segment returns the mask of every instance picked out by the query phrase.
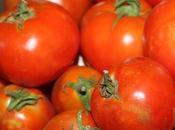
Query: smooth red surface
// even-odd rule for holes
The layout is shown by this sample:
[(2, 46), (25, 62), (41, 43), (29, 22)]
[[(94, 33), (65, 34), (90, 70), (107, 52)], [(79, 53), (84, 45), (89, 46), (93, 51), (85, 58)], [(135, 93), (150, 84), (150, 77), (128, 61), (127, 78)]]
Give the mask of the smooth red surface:
[(161, 3), (159, 2), (163, 0), (147, 0), (149, 4), (153, 7), (155, 6), (159, 3)]
[[(69, 66), (74, 63), (75, 58), (78, 50), (79, 42), (79, 33), (78, 28), (76, 24), (70, 15), (62, 8), (54, 4), (49, 2), (43, 1), (38, 2), (30, 1), (29, 3), (29, 7), (33, 8), (35, 12), (35, 17), (29, 20), (25, 21), (24, 26), (21, 30), (17, 29), (16, 24), (0, 23), (0, 72), (3, 77), (12, 82), (18, 84), (26, 86), (38, 86), (46, 83), (51, 81), (55, 79)], [(6, 16), (9, 12), (5, 12), (1, 16)]]
[[(77, 115), (78, 111), (77, 110), (73, 110), (71, 111), (66, 111), (59, 114), (52, 118), (48, 123), (43, 130), (71, 130), (73, 127), (73, 130), (80, 130), (78, 125), (77, 122)], [(82, 117), (83, 125), (87, 125), (93, 127), (95, 127), (96, 126), (92, 118), (91, 114), (87, 113), (88, 112), (83, 112)]]
[[(101, 77), (101, 74), (97, 71), (95, 69), (88, 67), (73, 66), (69, 68), (68, 68), (56, 82), (52, 91), (52, 102), (58, 113), (63, 111), (76, 109), (76, 110), (80, 109), (84, 109), (83, 105), (82, 104), (78, 94), (77, 91), (70, 87), (68, 83), (73, 82), (71, 83), (75, 83), (79, 81), (77, 80), (81, 77), (88, 79), (94, 77), (95, 81), (96, 79), (96, 83), (98, 82)], [(86, 91), (90, 91), (92, 93), (94, 89), (94, 86), (91, 86), (93, 87), (89, 90)]]
[(166, 1), (162, 1), (161, 4), (155, 7), (149, 17), (146, 23), (145, 30), (145, 45), (144, 47), (145, 55), (148, 56), (157, 61), (166, 67), (171, 73), (174, 77), (175, 78), (175, 34), (174, 36), (175, 28), (175, 5), (175, 1), (173, 0), (164, 0)]
[[(92, 0), (46, 0), (54, 3), (55, 3), (62, 6), (64, 8), (71, 14), (77, 23), (80, 23), (81, 19), (84, 14), (90, 7), (93, 3)], [(4, 5), (6, 10), (7, 9), (15, 7), (20, 0), (4, 0)], [(40, 0), (43, 1), (45, 0)]]
[(167, 70), (164, 69), (161, 65), (150, 59), (146, 58), (137, 58), (128, 61), (120, 65), (120, 67), (115, 69), (110, 72), (110, 75), (116, 79), (118, 83), (118, 94), (121, 99), (110, 98), (108, 99), (100, 96), (100, 86), (98, 85), (94, 92), (92, 96), (91, 102), (92, 114), (98, 126), (104, 130), (164, 130), (172, 130), (175, 125), (175, 118), (174, 114), (175, 106), (175, 83), (173, 79), (170, 75)]
[(29, 91), (33, 94), (40, 96), (40, 97), (36, 105), (28, 105), (22, 108), (21, 110), (17, 111), (8, 111), (7, 109), (10, 99), (11, 98), (6, 95), (7, 90), (14, 90), (12, 91), (19, 89), (19, 86), (14, 85), (10, 85), (0, 91), (0, 130), (43, 130), (43, 128), (46, 124), (54, 115), (54, 111), (53, 107), (49, 101), (39, 90), (35, 89), (26, 89)]
[(115, 27), (113, 27), (115, 19), (116, 19), (116, 15), (114, 12), (115, 8), (114, 6), (114, 2), (103, 2), (97, 4), (90, 9), (85, 15), (82, 22), (81, 37), (81, 51), (85, 59), (88, 63), (91, 67), (92, 66), (98, 70), (101, 71), (105, 69), (110, 69), (110, 68), (118, 66), (118, 64), (124, 60), (134, 57), (141, 56), (143, 55), (143, 32), (146, 14), (147, 15), (151, 9), (148, 4), (143, 3), (141, 6), (140, 16), (136, 17), (123, 17), (120, 19)]
[[(81, 23), (83, 27), (84, 24), (86, 24), (86, 22), (90, 21), (90, 19), (99, 15), (100, 14), (110, 13), (114, 13), (115, 9), (114, 4), (115, 0), (111, 0), (107, 1), (104, 1), (96, 4), (89, 9), (84, 16)], [(140, 16), (147, 17), (149, 14), (152, 8), (151, 7), (146, 0), (139, 0), (140, 4)]]
[(116, 1), (114, 0), (93, 0), (96, 2), (108, 1)]

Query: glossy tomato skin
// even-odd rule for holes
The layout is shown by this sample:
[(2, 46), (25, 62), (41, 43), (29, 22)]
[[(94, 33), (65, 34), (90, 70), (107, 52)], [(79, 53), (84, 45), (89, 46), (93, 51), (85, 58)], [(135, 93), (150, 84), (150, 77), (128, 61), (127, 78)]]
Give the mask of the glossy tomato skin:
[[(82, 25), (81, 36), (81, 43), (80, 45), (81, 51), (86, 60), (90, 66), (92, 66), (98, 70), (101, 71), (105, 69), (109, 69), (116, 66), (125, 59), (134, 57), (139, 56), (143, 56), (143, 31), (145, 22), (145, 18), (144, 16), (132, 17), (123, 17), (120, 19), (115, 27), (113, 27), (114, 23), (116, 19), (116, 15), (114, 12), (115, 7), (114, 6), (114, 2), (103, 2), (105, 3), (100, 3), (91, 8), (86, 14), (83, 19)], [(145, 14), (142, 12), (140, 12), (140, 14)]]
[[(86, 13), (83, 18), (81, 23), (83, 27), (84, 24), (86, 24), (86, 22), (90, 21), (91, 18), (96, 17), (96, 15), (99, 15), (99, 13), (104, 13), (106, 12), (110, 13), (114, 13), (115, 9), (114, 4), (115, 0), (108, 0), (110, 1), (106, 1), (98, 3), (92, 6)], [(140, 4), (140, 16), (142, 16), (147, 17), (152, 9), (151, 7), (146, 0), (139, 0)]]
[[(76, 24), (69, 14), (61, 7), (52, 3), (44, 1), (41, 2), (31, 1), (29, 3), (29, 7), (35, 11), (35, 16), (32, 18), (24, 22), (24, 26), (21, 30), (17, 28), (16, 24), (0, 23), (0, 56), (1, 54), (0, 63), (0, 71), (1, 75), (10, 81), (14, 83), (26, 86), (38, 86), (46, 83), (56, 78), (69, 66), (73, 63), (77, 53), (79, 44), (79, 33), (78, 28)], [(9, 13), (7, 13), (8, 11), (1, 15), (3, 16)]]
[(111, 77), (113, 77), (117, 80), (118, 84), (118, 93), (119, 99), (113, 98), (106, 98), (101, 96), (100, 92), (101, 90), (99, 85), (94, 91), (91, 101), (92, 114), (97, 125), (104, 130), (127, 130), (131, 129), (140, 130), (172, 130), (175, 125), (174, 119), (175, 99), (174, 92), (175, 94), (175, 84), (173, 80), (168, 71), (164, 69), (161, 65), (147, 58), (137, 58), (128, 61), (122, 64), (119, 68), (113, 69), (110, 73)]
[[(43, 130), (64, 130), (62, 129), (67, 130), (71, 130), (72, 127), (73, 129), (74, 130), (80, 130), (78, 125), (77, 122), (77, 115), (78, 111), (76, 110), (72, 110), (70, 111), (66, 111), (59, 114), (52, 118), (48, 123)], [(93, 127), (95, 127), (96, 126), (90, 113), (84, 112), (82, 114), (82, 121), (83, 125), (87, 125)]]
[[(81, 19), (84, 14), (90, 7), (93, 3), (92, 0), (46, 0), (52, 2), (56, 4), (59, 4), (60, 5), (68, 11), (73, 17), (77, 23), (80, 23)], [(4, 3), (5, 9), (7, 9), (15, 7), (20, 0), (5, 0)], [(42, 1), (44, 0), (40, 0)]]
[(161, 3), (159, 2), (163, 0), (147, 0), (149, 4), (153, 7), (155, 6), (159, 3)]
[[(175, 78), (175, 60), (174, 62), (175, 55), (174, 51), (175, 47), (174, 40), (175, 42), (174, 30), (175, 32), (174, 26), (175, 28), (175, 17), (174, 19), (175, 13), (174, 11), (175, 1), (171, 0), (164, 0), (166, 1), (162, 1), (160, 5), (158, 5), (154, 8), (147, 21), (145, 27), (145, 42), (144, 49), (145, 55), (157, 61), (166, 67), (171, 73)], [(163, 20), (162, 18), (163, 16)]]
[(98, 3), (98, 2), (107, 1), (115, 1), (113, 0), (93, 0)]
[(4, 87), (2, 83), (0, 83), (0, 90)]
[[(93, 85), (88, 87), (91, 87), (86, 90), (89, 91), (90, 96), (93, 91), (95, 86), (101, 77), (101, 74), (96, 70), (92, 68), (83, 66), (73, 66), (69, 68), (57, 79), (57, 80), (52, 91), (52, 102), (57, 112), (62, 112), (68, 110), (72, 110), (76, 109), (77, 110), (82, 109), (86, 109), (82, 102), (81, 101), (79, 94), (80, 94), (77, 90), (71, 87), (70, 83), (78, 83), (80, 78), (83, 78), (87, 80), (93, 79), (94, 81)], [(86, 83), (81, 84), (82, 85)]]
[[(109, 1), (114, 2), (116, 0), (93, 0), (97, 3), (100, 2), (104, 2)], [(151, 1), (151, 0), (142, 0), (138, 0), (141, 2), (145, 2), (148, 3), (145, 1), (149, 1), (147, 2)], [(154, 4), (155, 2), (156, 1), (161, 1), (159, 0), (152, 0)]]
[(0, 91), (0, 103), (1, 101), (0, 108), (1, 112), (0, 117), (0, 129), (3, 130), (43, 130), (43, 128), (48, 121), (54, 116), (55, 112), (53, 108), (53, 107), (49, 101), (39, 90), (35, 89), (28, 89), (26, 90), (32, 93), (40, 97), (35, 105), (27, 105), (18, 111), (17, 110), (9, 111), (8, 112), (7, 108), (11, 99), (10, 97), (6, 95), (7, 91), (15, 91), (21, 87), (14, 85), (9, 85), (4, 88), (4, 90)]

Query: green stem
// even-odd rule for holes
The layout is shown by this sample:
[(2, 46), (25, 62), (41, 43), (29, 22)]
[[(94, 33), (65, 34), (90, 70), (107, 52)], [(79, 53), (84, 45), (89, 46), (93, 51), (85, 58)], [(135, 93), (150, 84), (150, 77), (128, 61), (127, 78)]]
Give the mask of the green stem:
[(100, 90), (100, 95), (105, 98), (113, 98), (120, 99), (119, 95), (118, 94), (118, 82), (113, 78), (115, 77), (110, 77), (108, 72), (105, 72), (104, 70), (103, 80), (102, 78)]
[(7, 111), (11, 111), (16, 110), (18, 111), (27, 105), (34, 105), (38, 102), (39, 96), (32, 94), (26, 90), (25, 89), (21, 89), (21, 88), (15, 91), (7, 91), (6, 95), (10, 97), (10, 102), (7, 109), (9, 110)]
[(90, 104), (91, 94), (91, 90), (95, 85), (97, 83), (96, 78), (95, 76), (92, 76), (88, 79), (83, 77), (79, 77), (77, 82), (73, 83), (74, 82), (69, 82), (68, 85), (69, 86), (74, 89), (77, 93), (80, 99), (82, 104), (83, 104), (84, 108), (85, 108), (89, 111), (91, 111)]
[(0, 23), (4, 22), (5, 23), (12, 23), (10, 24), (15, 23), (17, 25), (18, 29), (22, 29), (24, 25), (24, 22), (29, 19), (33, 18), (35, 15), (35, 13), (33, 9), (28, 7), (28, 2), (25, 0), (21, 0), (17, 6), (17, 7), (16, 11), (11, 13), (7, 16), (3, 17), (0, 18)]
[(79, 129), (80, 130), (101, 130), (99, 128), (95, 127), (88, 126), (84, 126), (83, 123), (82, 114), (83, 110), (80, 110), (77, 114), (77, 122)]
[(115, 21), (113, 25), (113, 28), (117, 25), (118, 21), (124, 16), (139, 16), (140, 8), (140, 4), (138, 0), (116, 0), (115, 7), (115, 12), (117, 16), (117, 19), (116, 17)]

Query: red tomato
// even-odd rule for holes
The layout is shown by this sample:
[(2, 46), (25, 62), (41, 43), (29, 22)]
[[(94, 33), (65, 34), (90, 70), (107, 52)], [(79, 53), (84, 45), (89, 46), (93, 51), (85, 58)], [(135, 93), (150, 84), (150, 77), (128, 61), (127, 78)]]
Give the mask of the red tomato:
[[(93, 0), (98, 3), (99, 2), (106, 1), (104, 2), (109, 1), (113, 2), (117, 0)], [(160, 1), (158, 0), (152, 0), (153, 1)], [(140, 1), (144, 1), (146, 0), (138, 0)], [(147, 0), (147, 1), (151, 1), (151, 0)]]
[(161, 3), (159, 2), (163, 0), (147, 0), (149, 4), (153, 7), (159, 3)]
[[(128, 16), (122, 17), (114, 27), (117, 17), (114, 11), (115, 9), (115, 3), (113, 2), (103, 2), (105, 3), (100, 3), (91, 8), (84, 17), (82, 24), (81, 37), (81, 51), (83, 55), (89, 64), (91, 66), (92, 66), (98, 70), (101, 71), (105, 69), (109, 69), (109, 68), (117, 66), (119, 63), (128, 58), (139, 56), (143, 56), (142, 44), (143, 46), (143, 30), (145, 21), (145, 17), (143, 17), (148, 10), (148, 8), (144, 10), (144, 12), (136, 12), (143, 15), (141, 16), (130, 17)], [(126, 5), (122, 5), (123, 8), (127, 7)], [(132, 12), (135, 9), (131, 8)], [(142, 8), (140, 9), (143, 11)]]
[(83, 112), (74, 110), (70, 111), (66, 111), (61, 113), (57, 115), (48, 122), (48, 123), (43, 130), (90, 130), (94, 128), (94, 130), (98, 130), (99, 129), (93, 127), (97, 127), (96, 126), (91, 116), (88, 112), (84, 111)]
[[(100, 14), (98, 13), (103, 13), (107, 12), (110, 13), (114, 13), (115, 9), (115, 8), (114, 4), (115, 0), (110, 0), (107, 2), (101, 2), (97, 4), (96, 4), (87, 11), (82, 20), (82, 27), (85, 23), (86, 25), (86, 22), (90, 21), (90, 19), (97, 16), (98, 15)], [(147, 17), (149, 14), (151, 10), (151, 8), (147, 1), (145, 0), (139, 0), (140, 4), (140, 16), (142, 16)]]
[(175, 118), (174, 114), (175, 106), (175, 85), (174, 81), (168, 72), (159, 64), (150, 59), (146, 58), (134, 58), (136, 59), (129, 60), (110, 72), (110, 75), (106, 72), (102, 81), (97, 87), (94, 91), (91, 101), (92, 114), (98, 126), (104, 130), (157, 130), (172, 130), (175, 125)]
[(145, 38), (146, 42), (144, 48), (146, 57), (147, 56), (148, 56), (157, 61), (163, 65), (171, 72), (175, 79), (175, 52), (175, 34), (174, 36), (175, 28), (175, 5), (175, 1), (173, 0), (164, 0), (166, 1), (161, 1), (163, 2), (155, 7), (157, 8), (154, 8), (147, 21), (145, 27)]
[(116, 1), (114, 0), (93, 0), (96, 2), (108, 1)]
[[(92, 0), (46, 0), (60, 5), (63, 7), (73, 16), (77, 23), (79, 23), (80, 22), (83, 15), (92, 4)], [(7, 9), (15, 7), (20, 0), (4, 0), (4, 5), (6, 10)]]
[[(16, 18), (18, 18), (18, 21), (11, 21), (10, 15), (8, 19), (2, 18), (0, 24), (0, 71), (1, 75), (10, 81), (14, 83), (26, 86), (38, 86), (46, 83), (52, 80), (57, 78), (65, 69), (73, 63), (77, 53), (79, 44), (79, 33), (78, 28), (76, 24), (69, 14), (61, 7), (49, 2), (43, 1), (42, 2), (30, 1), (25, 9), (28, 9), (28, 17), (27, 21), (25, 17), (25, 11), (23, 14), (23, 6), (20, 11), (18, 8), (18, 14), (21, 10), (21, 18), (17, 16), (17, 12), (15, 12)], [(4, 12), (1, 17), (5, 16), (9, 15), (9, 12)], [(21, 20), (24, 19), (24, 22)]]
[(91, 93), (93, 92), (94, 88), (99, 80), (101, 76), (101, 74), (97, 71), (93, 69), (88, 67), (73, 66), (71, 67), (63, 73), (63, 74), (56, 82), (52, 91), (52, 102), (54, 105), (58, 113), (59, 112), (65, 111), (67, 110), (80, 109), (84, 109), (84, 108), (90, 111), (90, 103)]
[(5, 87), (3, 85), (1, 82), (0, 84), (0, 90)]
[(52, 106), (48, 99), (38, 90), (36, 89), (24, 89), (14, 85), (10, 85), (6, 87), (1, 91), (0, 92), (0, 112), (1, 110), (0, 117), (0, 130), (43, 130), (43, 128), (46, 124), (54, 115), (54, 111)]

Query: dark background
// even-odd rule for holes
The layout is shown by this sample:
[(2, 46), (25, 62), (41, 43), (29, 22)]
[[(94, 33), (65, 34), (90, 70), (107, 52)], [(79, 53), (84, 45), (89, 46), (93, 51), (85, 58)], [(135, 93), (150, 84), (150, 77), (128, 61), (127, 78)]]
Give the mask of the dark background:
[(4, 10), (3, 9), (3, 0), (0, 0), (0, 11)]

